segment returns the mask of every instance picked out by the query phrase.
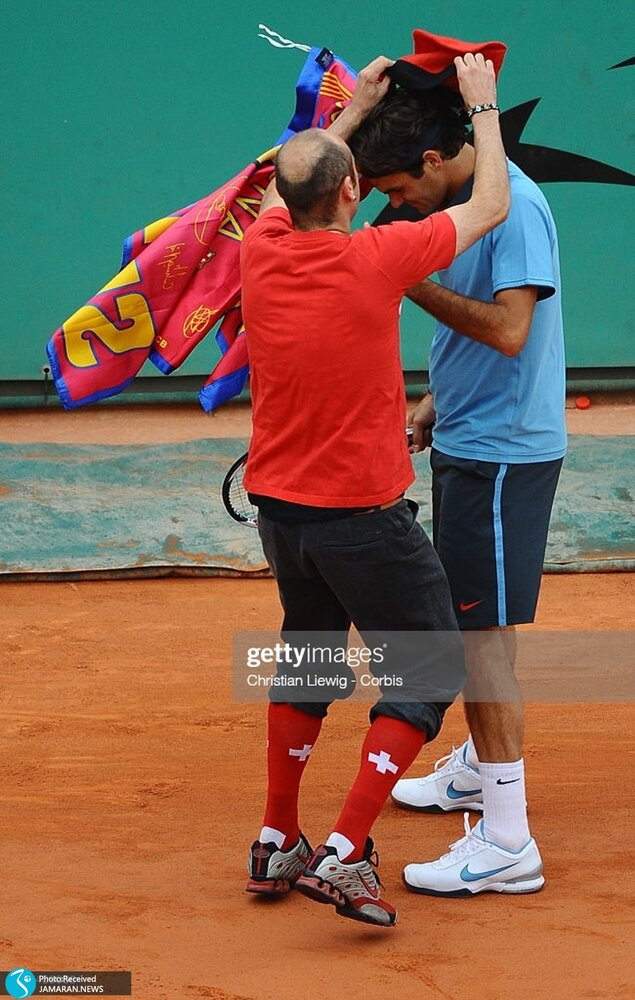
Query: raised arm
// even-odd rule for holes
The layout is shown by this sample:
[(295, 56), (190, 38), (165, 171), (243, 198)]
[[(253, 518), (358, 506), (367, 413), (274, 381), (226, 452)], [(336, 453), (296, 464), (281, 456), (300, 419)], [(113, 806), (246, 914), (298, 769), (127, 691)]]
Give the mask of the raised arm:
[(330, 127), (329, 131), (337, 135), (345, 141), (354, 133), (369, 113), (387, 93), (390, 85), (390, 79), (385, 75), (386, 69), (393, 65), (395, 61), (383, 56), (378, 56), (359, 73), (354, 93), (350, 102)]
[(274, 174), (263, 196), (259, 212), (260, 217), (268, 210), (275, 208), (286, 208), (285, 204), (278, 191)]
[(496, 81), (492, 62), (479, 54), (469, 54), (455, 59), (460, 91), (473, 124), (475, 157), (474, 180), (472, 195), (467, 203), (447, 209), (447, 213), (452, 217), (457, 231), (457, 254), (462, 252), (506, 219), (510, 203), (509, 181), (507, 163), (499, 126), (499, 112), (496, 103)]
[[(390, 84), (389, 78), (385, 76), (385, 70), (395, 62), (384, 56), (378, 56), (366, 67), (360, 71), (351, 101), (328, 130), (346, 141), (355, 131), (368, 114), (388, 91)], [(274, 176), (263, 197), (259, 215), (273, 208), (284, 207), (284, 202), (277, 190)]]

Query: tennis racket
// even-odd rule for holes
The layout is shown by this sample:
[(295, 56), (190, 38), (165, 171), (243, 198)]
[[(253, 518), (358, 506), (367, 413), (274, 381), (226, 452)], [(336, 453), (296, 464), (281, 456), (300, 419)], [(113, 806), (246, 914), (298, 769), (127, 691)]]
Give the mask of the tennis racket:
[(252, 504), (243, 485), (243, 477), (248, 456), (248, 452), (246, 452), (234, 462), (228, 471), (222, 483), (221, 493), (224, 506), (231, 517), (239, 523), (253, 527), (257, 527), (258, 508)]
[[(242, 524), (257, 528), (258, 509), (249, 499), (247, 492), (243, 485), (243, 477), (248, 455), (247, 451), (232, 464), (223, 481), (221, 491), (222, 500), (226, 510), (233, 519)], [(408, 446), (412, 446), (412, 427), (406, 427), (406, 433)]]

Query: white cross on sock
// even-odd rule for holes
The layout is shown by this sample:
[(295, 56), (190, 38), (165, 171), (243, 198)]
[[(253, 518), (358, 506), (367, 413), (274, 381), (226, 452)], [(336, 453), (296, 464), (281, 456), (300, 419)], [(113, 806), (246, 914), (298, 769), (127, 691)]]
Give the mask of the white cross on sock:
[(296, 749), (290, 748), (288, 752), (290, 756), (298, 757), (299, 762), (305, 762), (308, 758), (313, 747), (312, 745), (305, 744), (302, 749)]
[(384, 774), (388, 771), (394, 774), (398, 773), (399, 769), (398, 766), (391, 762), (390, 754), (382, 750), (378, 755), (371, 753), (368, 754), (368, 761), (375, 764), (376, 769), (379, 773)]

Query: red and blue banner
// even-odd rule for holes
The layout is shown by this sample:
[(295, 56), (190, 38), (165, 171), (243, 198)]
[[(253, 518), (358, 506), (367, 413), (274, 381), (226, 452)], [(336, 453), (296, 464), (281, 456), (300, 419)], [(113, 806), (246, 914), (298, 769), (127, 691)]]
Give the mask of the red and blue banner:
[(273, 163), (278, 146), (296, 132), (311, 127), (328, 127), (350, 100), (356, 83), (356, 72), (328, 50), (312, 48), (296, 86), (296, 109), (290, 124), (274, 146), (219, 189), (190, 206), (144, 227), (125, 241), (121, 271), (54, 332), (46, 348), (56, 388), (65, 408), (79, 407), (120, 393), (135, 377), (148, 359), (165, 375), (173, 372), (214, 328), (222, 357), (198, 396), (207, 413), (241, 392), (248, 375), (248, 358), (240, 305), (240, 247), (246, 229), (257, 218), (261, 199), (273, 173)]

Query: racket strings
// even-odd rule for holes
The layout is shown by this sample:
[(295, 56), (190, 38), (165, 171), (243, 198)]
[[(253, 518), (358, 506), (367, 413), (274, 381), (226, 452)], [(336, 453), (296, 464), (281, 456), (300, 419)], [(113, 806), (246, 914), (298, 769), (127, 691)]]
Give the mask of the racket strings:
[(244, 466), (241, 466), (235, 473), (230, 486), (229, 498), (234, 510), (248, 520), (254, 519), (255, 508), (252, 504), (244, 487), (243, 482)]
[(246, 466), (246, 455), (230, 473), (225, 482), (223, 492), (223, 498), (230, 514), (238, 521), (252, 525), (257, 525), (258, 510), (251, 502), (243, 483), (243, 479)]

